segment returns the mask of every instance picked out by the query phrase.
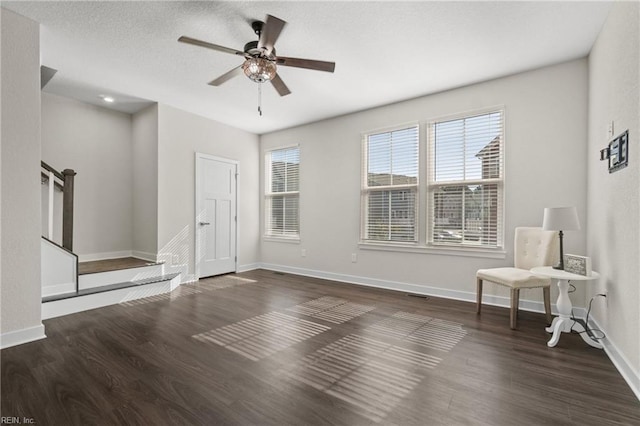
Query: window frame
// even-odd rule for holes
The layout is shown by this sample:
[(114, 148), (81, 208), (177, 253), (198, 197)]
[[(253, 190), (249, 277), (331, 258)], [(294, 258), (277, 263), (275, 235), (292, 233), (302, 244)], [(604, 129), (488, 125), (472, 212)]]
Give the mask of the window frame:
[[(399, 125), (372, 130), (361, 134), (361, 171), (360, 175), (361, 179), (360, 192), (360, 234), (359, 245), (381, 245), (393, 247), (406, 246), (413, 247), (419, 245), (420, 233), (420, 195), (421, 169), (420, 165), (421, 161), (421, 131), (419, 122), (410, 122)], [(383, 134), (397, 131), (406, 130), (412, 128), (416, 128), (417, 144), (417, 175), (415, 184), (383, 185), (370, 187), (368, 184), (369, 148), (368, 140), (370, 136)], [(367, 238), (368, 208), (367, 196), (372, 193), (377, 192), (390, 191), (403, 191), (407, 190), (415, 193), (414, 210), (414, 233), (413, 240), (402, 241), (398, 240), (384, 240)]]
[[(293, 243), (300, 242), (301, 225), (300, 220), (300, 176), (301, 152), (299, 143), (271, 148), (264, 150), (264, 175), (265, 179), (263, 203), (264, 227), (263, 240), (268, 241), (293, 242)], [(272, 192), (272, 152), (298, 149), (299, 166), (298, 171), (298, 191), (293, 191)], [(298, 207), (296, 213), (298, 226), (297, 233), (293, 234), (284, 234), (274, 233), (270, 225), (272, 216), (271, 211), (271, 201), (276, 197), (291, 197), (293, 196), (297, 197), (298, 203)]]
[[(427, 205), (426, 212), (426, 246), (435, 250), (456, 251), (460, 250), (474, 252), (489, 252), (505, 253), (505, 228), (506, 216), (505, 207), (506, 157), (505, 153), (506, 149), (506, 111), (503, 105), (468, 111), (430, 119), (426, 123), (425, 129), (426, 135), (425, 139), (427, 152), (425, 185)], [(434, 154), (435, 146), (435, 126), (439, 123), (466, 119), (491, 114), (496, 113), (501, 113), (500, 144), (500, 177), (496, 178), (451, 180), (439, 182), (435, 181), (436, 168), (435, 164), (436, 158)], [(436, 188), (452, 186), (482, 185), (483, 184), (496, 184), (498, 203), (496, 207), (499, 213), (496, 226), (496, 246), (479, 245), (458, 243), (434, 242), (433, 209), (433, 192)]]
[[(499, 104), (446, 115), (434, 116), (424, 120), (407, 122), (402, 124), (375, 129), (361, 132), (360, 213), (360, 227), (358, 248), (364, 250), (382, 251), (481, 258), (505, 259), (507, 254), (505, 247), (506, 205), (506, 153), (507, 149), (506, 136), (506, 130), (507, 112), (505, 106)], [(497, 230), (501, 244), (496, 247), (490, 247), (478, 245), (444, 244), (432, 244), (432, 231), (431, 226), (432, 204), (429, 189), (430, 172), (435, 169), (429, 164), (432, 158), (431, 151), (431, 128), (435, 123), (487, 114), (497, 112), (502, 112), (501, 146), (502, 152), (501, 183), (499, 187), (500, 194), (498, 207), (502, 217)], [(416, 230), (418, 234), (415, 242), (402, 242), (364, 239), (366, 223), (364, 214), (366, 209), (366, 201), (363, 195), (363, 189), (367, 174), (367, 154), (366, 149), (367, 137), (371, 135), (403, 129), (418, 125), (418, 176), (416, 202)]]

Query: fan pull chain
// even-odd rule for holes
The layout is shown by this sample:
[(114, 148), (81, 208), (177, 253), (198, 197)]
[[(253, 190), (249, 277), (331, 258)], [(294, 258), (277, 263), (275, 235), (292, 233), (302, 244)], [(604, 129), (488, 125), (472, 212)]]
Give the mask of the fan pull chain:
[(260, 116), (262, 116), (261, 102), (262, 98), (262, 92), (261, 87), (262, 89), (262, 83), (258, 83), (258, 111)]

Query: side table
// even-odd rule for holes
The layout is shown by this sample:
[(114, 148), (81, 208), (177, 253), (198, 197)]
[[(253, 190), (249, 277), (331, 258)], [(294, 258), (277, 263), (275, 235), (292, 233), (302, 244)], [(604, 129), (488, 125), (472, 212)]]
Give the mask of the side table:
[(586, 332), (584, 326), (580, 323), (575, 321), (571, 318), (572, 308), (572, 304), (568, 293), (569, 287), (569, 281), (586, 281), (598, 279), (599, 275), (597, 272), (593, 271), (590, 276), (586, 276), (570, 273), (563, 270), (558, 270), (549, 266), (532, 268), (531, 272), (538, 275), (549, 277), (555, 280), (559, 289), (559, 293), (556, 305), (559, 315), (553, 319), (552, 325), (544, 329), (549, 333), (554, 333), (546, 345), (553, 348), (558, 342), (562, 332), (566, 332), (577, 331), (585, 342), (591, 346), (597, 348), (602, 349), (603, 347), (601, 343), (591, 338)]

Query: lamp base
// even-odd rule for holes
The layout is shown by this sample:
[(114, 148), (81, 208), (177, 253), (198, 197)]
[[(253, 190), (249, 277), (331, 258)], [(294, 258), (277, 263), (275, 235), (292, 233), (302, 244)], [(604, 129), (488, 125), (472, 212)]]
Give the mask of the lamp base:
[(564, 270), (564, 265), (563, 244), (563, 232), (561, 229), (558, 234), (559, 236), (559, 242), (560, 256), (559, 263), (554, 266), (553, 265), (553, 269), (560, 270)]

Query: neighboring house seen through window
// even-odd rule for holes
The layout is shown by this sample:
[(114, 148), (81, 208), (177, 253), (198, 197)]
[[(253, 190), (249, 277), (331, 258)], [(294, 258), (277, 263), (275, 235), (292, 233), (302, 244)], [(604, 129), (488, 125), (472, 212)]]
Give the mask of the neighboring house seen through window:
[(299, 222), (299, 169), (300, 163), (299, 146), (280, 149), (267, 152), (265, 158), (266, 187), (265, 192), (265, 234), (270, 237), (299, 238), (300, 229)]
[(503, 222), (503, 193), (504, 189), (503, 170), (503, 111), (498, 111), (451, 120), (432, 122), (429, 127), (428, 201), (430, 205), (428, 237), (430, 244), (485, 247), (491, 248), (503, 246), (502, 226)]

